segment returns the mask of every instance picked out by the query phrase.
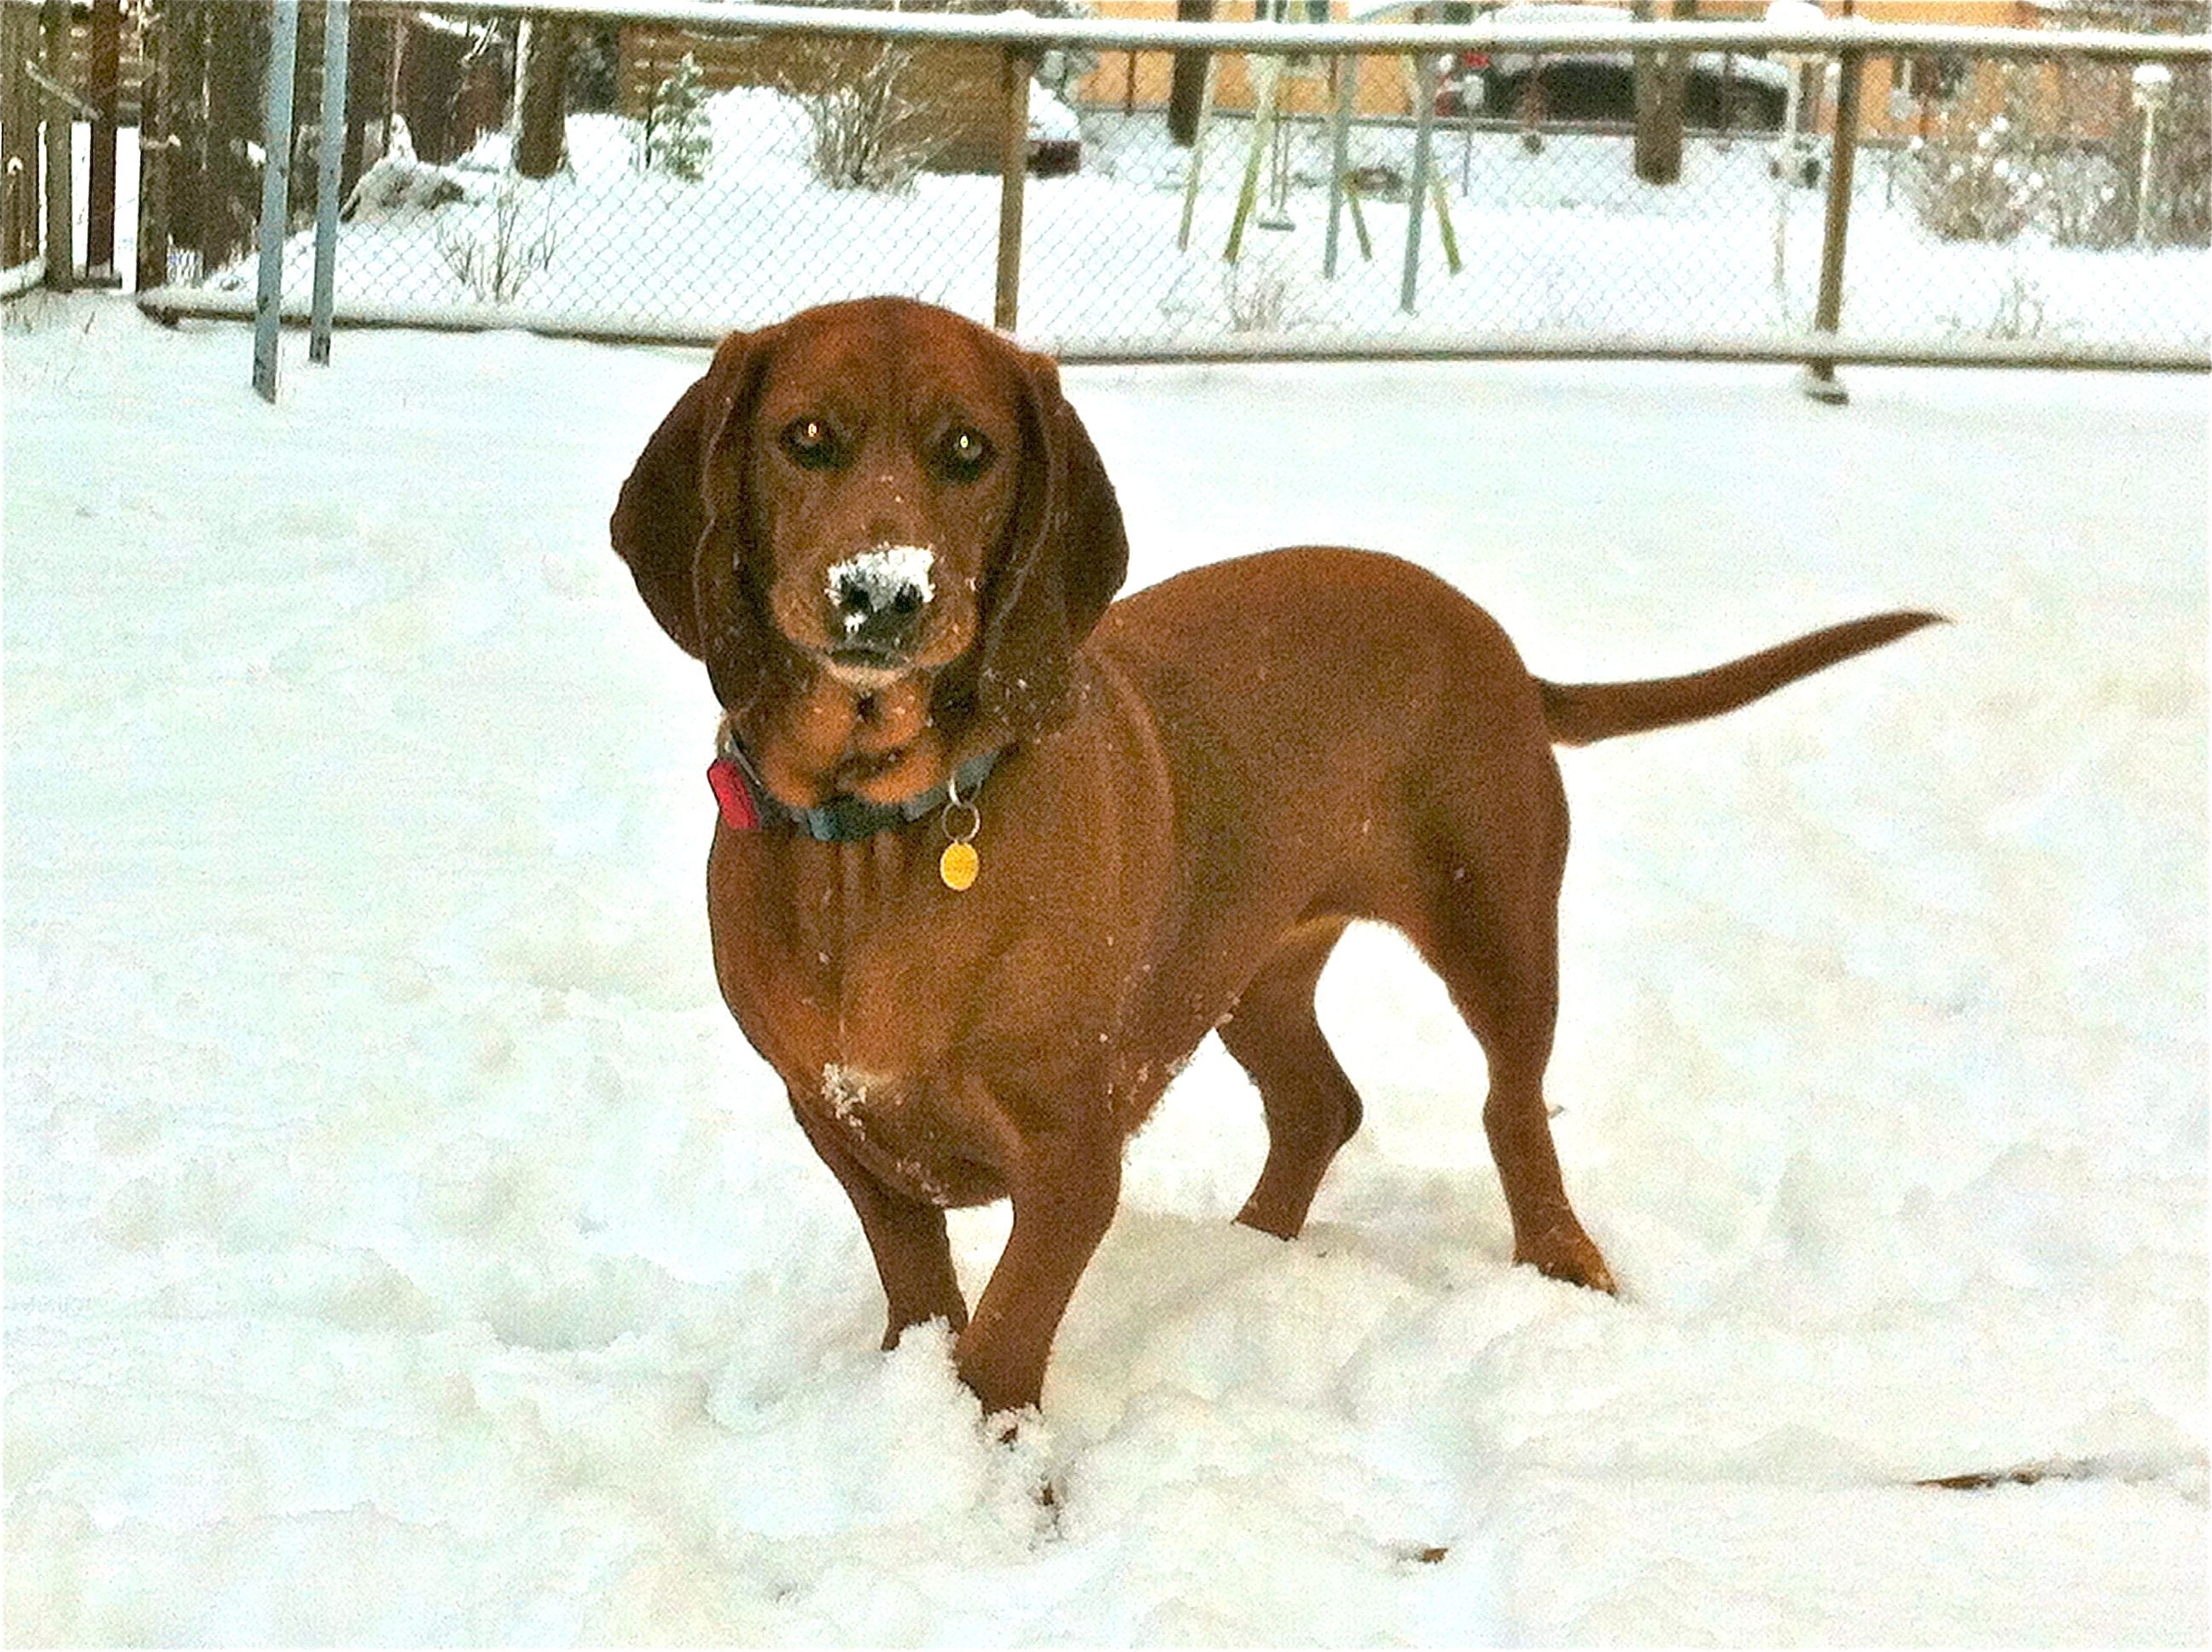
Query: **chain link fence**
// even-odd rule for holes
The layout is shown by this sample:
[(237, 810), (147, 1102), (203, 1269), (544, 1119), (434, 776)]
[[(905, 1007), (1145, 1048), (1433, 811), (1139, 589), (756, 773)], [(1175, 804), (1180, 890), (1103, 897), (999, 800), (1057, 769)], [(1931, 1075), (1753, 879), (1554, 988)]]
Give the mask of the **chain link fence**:
[[(630, 24), (572, 30), (564, 110), (549, 167), (526, 165), (520, 122), (507, 116), (531, 29), (514, 46), (497, 23), (450, 13), (460, 50), (495, 88), (485, 103), (496, 123), (474, 131), (460, 122), (426, 153), (401, 100), (381, 155), (364, 168), (344, 203), (336, 271), (340, 309), (487, 309), (616, 332), (713, 337), (828, 299), (902, 291), (990, 318), (999, 228), (1000, 53), (994, 50), (798, 36), (748, 37)], [(306, 288), (313, 237), (301, 232), (286, 244), (287, 284)], [(407, 18), (398, 54), (402, 76), (422, 25)], [(216, 283), (250, 282), (251, 271), (237, 264), (212, 276)]]
[[(1443, 185), (1430, 194), (1417, 284), (1403, 277), (1418, 132), (1412, 107), (1353, 123), (1340, 160), (1324, 118), (1302, 115), (1267, 137), (1274, 211), (1238, 246), (1234, 196), (1201, 189), (1192, 246), (1164, 279), (1150, 266), (1170, 328), (1430, 333), (1650, 342), (1786, 337), (1817, 326), (1841, 64), (1688, 60), (1686, 128), (1656, 183), (1634, 125), (1633, 65), (1626, 53), (1528, 55), (1441, 82), (1431, 167)], [(2147, 134), (2130, 65), (2081, 60), (1981, 60), (1948, 56), (1948, 94), (1922, 94), (1927, 58), (1869, 57), (1856, 66), (1864, 129), (1848, 192), (1842, 327), (1861, 341), (2204, 348), (2212, 329), (2204, 216), (2212, 183), (2203, 62), (2166, 71), (2166, 132)], [(1170, 190), (1188, 176), (1188, 158), (1144, 115), (1092, 110), (1085, 125), (1102, 139), (1101, 170)], [(1327, 257), (1331, 167), (1344, 167), (1368, 196), (1356, 250)], [(1249, 118), (1225, 131), (1224, 185), (1257, 147)]]
[[(387, 8), (355, 0), (335, 270), (337, 316), (707, 341), (815, 303), (880, 291), (912, 294), (1077, 355), (1385, 349), (1799, 355), (1818, 328), (1865, 350), (2200, 364), (2212, 349), (2212, 74), (2202, 35), (2114, 47), (2115, 34), (1869, 29), (1852, 49), (1758, 50), (1774, 34), (1667, 27), (1630, 38), (1540, 18), (1485, 34), (1399, 32), (1390, 51), (1345, 52), (1351, 27), (1186, 32), (1176, 52), (1102, 21), (1037, 23), (935, 16), (983, 39), (916, 36), (916, 14), (822, 14), (823, 27), (738, 4), (520, 14), (511, 3)], [(260, 190), (216, 127), (246, 35), (234, 5), (166, 0), (146, 15), (156, 224), (141, 219), (141, 286), (171, 313), (250, 311), (255, 268), (238, 198)], [(319, 3), (301, 45), (284, 291), (303, 301), (313, 275)], [(1823, 255), (1845, 229), (1839, 315), (1821, 314)]]

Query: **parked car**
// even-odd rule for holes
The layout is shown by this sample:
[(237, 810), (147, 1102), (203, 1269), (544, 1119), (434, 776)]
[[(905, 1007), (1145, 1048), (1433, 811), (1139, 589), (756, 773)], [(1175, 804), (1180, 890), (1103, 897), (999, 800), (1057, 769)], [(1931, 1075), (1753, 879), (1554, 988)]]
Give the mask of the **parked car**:
[[(1534, 84), (1540, 101), (1534, 116), (1544, 122), (1634, 121), (1633, 56), (1626, 52), (1463, 53), (1450, 65), (1438, 88), (1438, 113), (1508, 117), (1520, 113)], [(1759, 56), (1701, 52), (1692, 58), (1686, 69), (1685, 121), (1691, 128), (1778, 131), (1786, 105), (1789, 70)], [(1510, 3), (1486, 9), (1500, 24), (1627, 23), (1631, 15), (1622, 7), (1577, 3)]]
[(1031, 87), (1028, 126), (1027, 171), (1036, 177), (1069, 176), (1080, 170), (1083, 133), (1077, 116), (1062, 97), (1043, 84), (1036, 84)]

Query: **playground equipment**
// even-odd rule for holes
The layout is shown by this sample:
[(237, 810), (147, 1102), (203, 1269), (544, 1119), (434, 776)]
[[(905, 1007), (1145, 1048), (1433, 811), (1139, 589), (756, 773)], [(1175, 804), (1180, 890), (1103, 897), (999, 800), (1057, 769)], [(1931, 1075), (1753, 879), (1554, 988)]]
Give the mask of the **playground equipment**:
[(2132, 70), (2131, 95), (2134, 106), (2144, 117), (2136, 206), (2134, 236), (2138, 244), (2148, 239), (2159, 142), (2158, 128), (2160, 116), (2172, 100), (2172, 70), (2164, 64), (2143, 63)]
[[(1263, 169), (1267, 175), (1267, 203), (1256, 219), (1259, 228), (1286, 231), (1295, 227), (1289, 213), (1290, 125), (1280, 118), (1285, 83), (1312, 83), (1319, 79), (1315, 59), (1246, 53), (1243, 59), (1253, 96), (1253, 114), (1234, 216), (1223, 258), (1232, 264), (1241, 258), (1245, 230), (1254, 219)], [(1215, 101), (1218, 54), (1208, 58), (1186, 185), (1177, 246), (1188, 250)]]
[[(1290, 121), (1283, 118), (1286, 91), (1294, 85), (1318, 86), (1323, 78), (1320, 58), (1310, 55), (1243, 53), (1254, 103), (1237, 204), (1222, 257), (1232, 264), (1242, 259), (1247, 226), (1290, 230)], [(1431, 164), (1437, 64), (1426, 57), (1399, 64), (1417, 125), (1413, 174), (1411, 184), (1401, 307), (1414, 309), (1424, 201), (1434, 210), (1449, 270), (1455, 275), (1463, 267), (1444, 185)], [(1356, 116), (1358, 58), (1337, 58), (1336, 91), (1329, 118), (1331, 161), (1323, 273), (1329, 279), (1337, 274), (1340, 220), (1348, 208), (1363, 258), (1372, 258), (1372, 243), (1349, 168), (1349, 133)], [(1215, 104), (1218, 54), (1207, 58), (1176, 243), (1180, 250), (1188, 250)], [(1292, 0), (1261, 0), (1267, 21), (1285, 21)], [(1392, 0), (1361, 21), (1378, 21), (1387, 12), (1412, 10), (1407, 0)], [(1267, 177), (1267, 203), (1260, 209), (1262, 172)]]
[[(1800, 53), (1778, 51), (1770, 55), (1790, 72), (1783, 122), (1769, 167), (1775, 184), (1775, 219), (1772, 282), (1777, 299), (1786, 313), (1788, 302), (1787, 270), (1788, 228), (1793, 189), (1801, 179), (1808, 185), (1818, 174), (1818, 166), (1803, 129), (1805, 113), (1801, 104), (1804, 70), (1817, 60)], [(1782, 29), (1817, 27), (1825, 20), (1820, 7), (1811, 0), (1770, 0), (1764, 20), (1771, 28)]]

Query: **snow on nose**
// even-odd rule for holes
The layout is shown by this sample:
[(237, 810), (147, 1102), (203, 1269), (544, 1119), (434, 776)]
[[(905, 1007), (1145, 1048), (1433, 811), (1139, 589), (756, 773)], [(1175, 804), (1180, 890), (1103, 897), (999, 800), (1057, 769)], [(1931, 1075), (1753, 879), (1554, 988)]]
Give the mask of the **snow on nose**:
[(858, 634), (872, 619), (886, 615), (911, 616), (933, 598), (933, 552), (926, 547), (886, 544), (842, 560), (831, 566), (826, 574), (826, 592), (849, 635)]

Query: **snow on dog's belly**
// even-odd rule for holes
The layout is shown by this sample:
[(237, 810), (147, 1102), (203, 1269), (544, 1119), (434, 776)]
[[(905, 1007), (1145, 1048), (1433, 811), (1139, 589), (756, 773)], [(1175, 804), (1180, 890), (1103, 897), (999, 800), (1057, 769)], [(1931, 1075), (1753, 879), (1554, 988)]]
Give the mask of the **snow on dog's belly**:
[(848, 1150), (879, 1180), (908, 1197), (939, 1206), (957, 1207), (988, 1202), (1004, 1196), (1004, 1183), (994, 1168), (974, 1157), (981, 1145), (931, 1078), (875, 1073), (832, 1062), (823, 1068), (819, 1100), (823, 1114), (834, 1125)]

